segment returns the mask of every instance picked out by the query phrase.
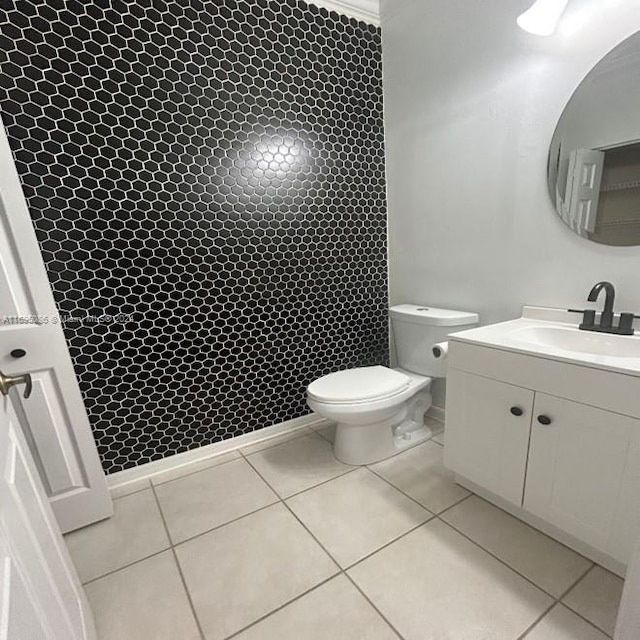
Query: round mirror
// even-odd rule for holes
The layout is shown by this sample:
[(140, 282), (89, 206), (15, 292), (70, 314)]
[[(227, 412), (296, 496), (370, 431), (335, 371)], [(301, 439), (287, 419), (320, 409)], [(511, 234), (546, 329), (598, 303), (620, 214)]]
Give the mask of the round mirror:
[(622, 246), (640, 245), (640, 31), (624, 41), (599, 61), (577, 88), (564, 110), (556, 128), (550, 147), (548, 166), (548, 183), (550, 196), (558, 214), (575, 233), (599, 243)]

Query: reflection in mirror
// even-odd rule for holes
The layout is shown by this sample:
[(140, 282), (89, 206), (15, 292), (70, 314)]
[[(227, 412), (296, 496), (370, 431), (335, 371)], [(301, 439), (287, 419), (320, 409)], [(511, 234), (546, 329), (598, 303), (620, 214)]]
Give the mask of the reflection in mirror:
[(622, 246), (640, 245), (640, 31), (607, 54), (591, 71), (577, 88), (566, 107), (557, 125), (550, 148), (548, 166), (548, 178), (549, 192), (557, 212), (563, 220), (575, 233), (599, 243)]

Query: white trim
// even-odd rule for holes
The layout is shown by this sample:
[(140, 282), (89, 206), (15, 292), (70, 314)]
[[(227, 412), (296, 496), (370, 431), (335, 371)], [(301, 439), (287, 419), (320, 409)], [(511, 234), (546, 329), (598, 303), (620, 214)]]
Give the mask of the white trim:
[(437, 421), (444, 423), (445, 421), (445, 409), (437, 406), (431, 405), (427, 411), (426, 416)]
[(312, 4), (338, 13), (380, 27), (380, 17), (378, 3), (374, 0), (305, 0), (308, 4)]
[(159, 473), (175, 469), (221, 455), (248, 445), (268, 440), (283, 434), (315, 426), (328, 421), (314, 414), (310, 414), (232, 438), (217, 442), (185, 452), (173, 455), (163, 459), (143, 464), (133, 468), (117, 472), (107, 476), (107, 484), (112, 491), (117, 487), (134, 482), (143, 480)]

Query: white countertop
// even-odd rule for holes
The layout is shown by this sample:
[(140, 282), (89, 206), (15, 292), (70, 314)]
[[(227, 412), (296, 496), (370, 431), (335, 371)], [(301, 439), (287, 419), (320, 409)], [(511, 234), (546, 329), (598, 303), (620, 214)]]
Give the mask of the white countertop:
[(640, 377), (640, 334), (629, 336), (579, 330), (578, 325), (583, 317), (579, 314), (570, 313), (565, 310), (539, 307), (524, 307), (522, 317), (517, 319), (450, 334), (449, 340), (521, 353), (528, 355), (571, 363), (576, 365), (607, 370), (634, 376)]

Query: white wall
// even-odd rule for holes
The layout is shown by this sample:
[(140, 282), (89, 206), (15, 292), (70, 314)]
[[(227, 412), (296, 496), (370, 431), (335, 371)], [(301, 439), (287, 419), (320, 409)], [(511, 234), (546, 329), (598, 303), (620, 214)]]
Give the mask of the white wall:
[(622, 248), (597, 245), (574, 235), (555, 214), (546, 185), (547, 150), (557, 121), (570, 95), (593, 65), (618, 43), (640, 28), (640, 0), (571, 0), (560, 29), (554, 36), (543, 38), (526, 34), (515, 25), (515, 17), (531, 5), (529, 0), (382, 0), (385, 106), (389, 210), (391, 303), (410, 302), (479, 311), (483, 324), (517, 317), (523, 304), (581, 308), (592, 285), (601, 278), (613, 281), (618, 291), (616, 308), (640, 312), (640, 247)]

